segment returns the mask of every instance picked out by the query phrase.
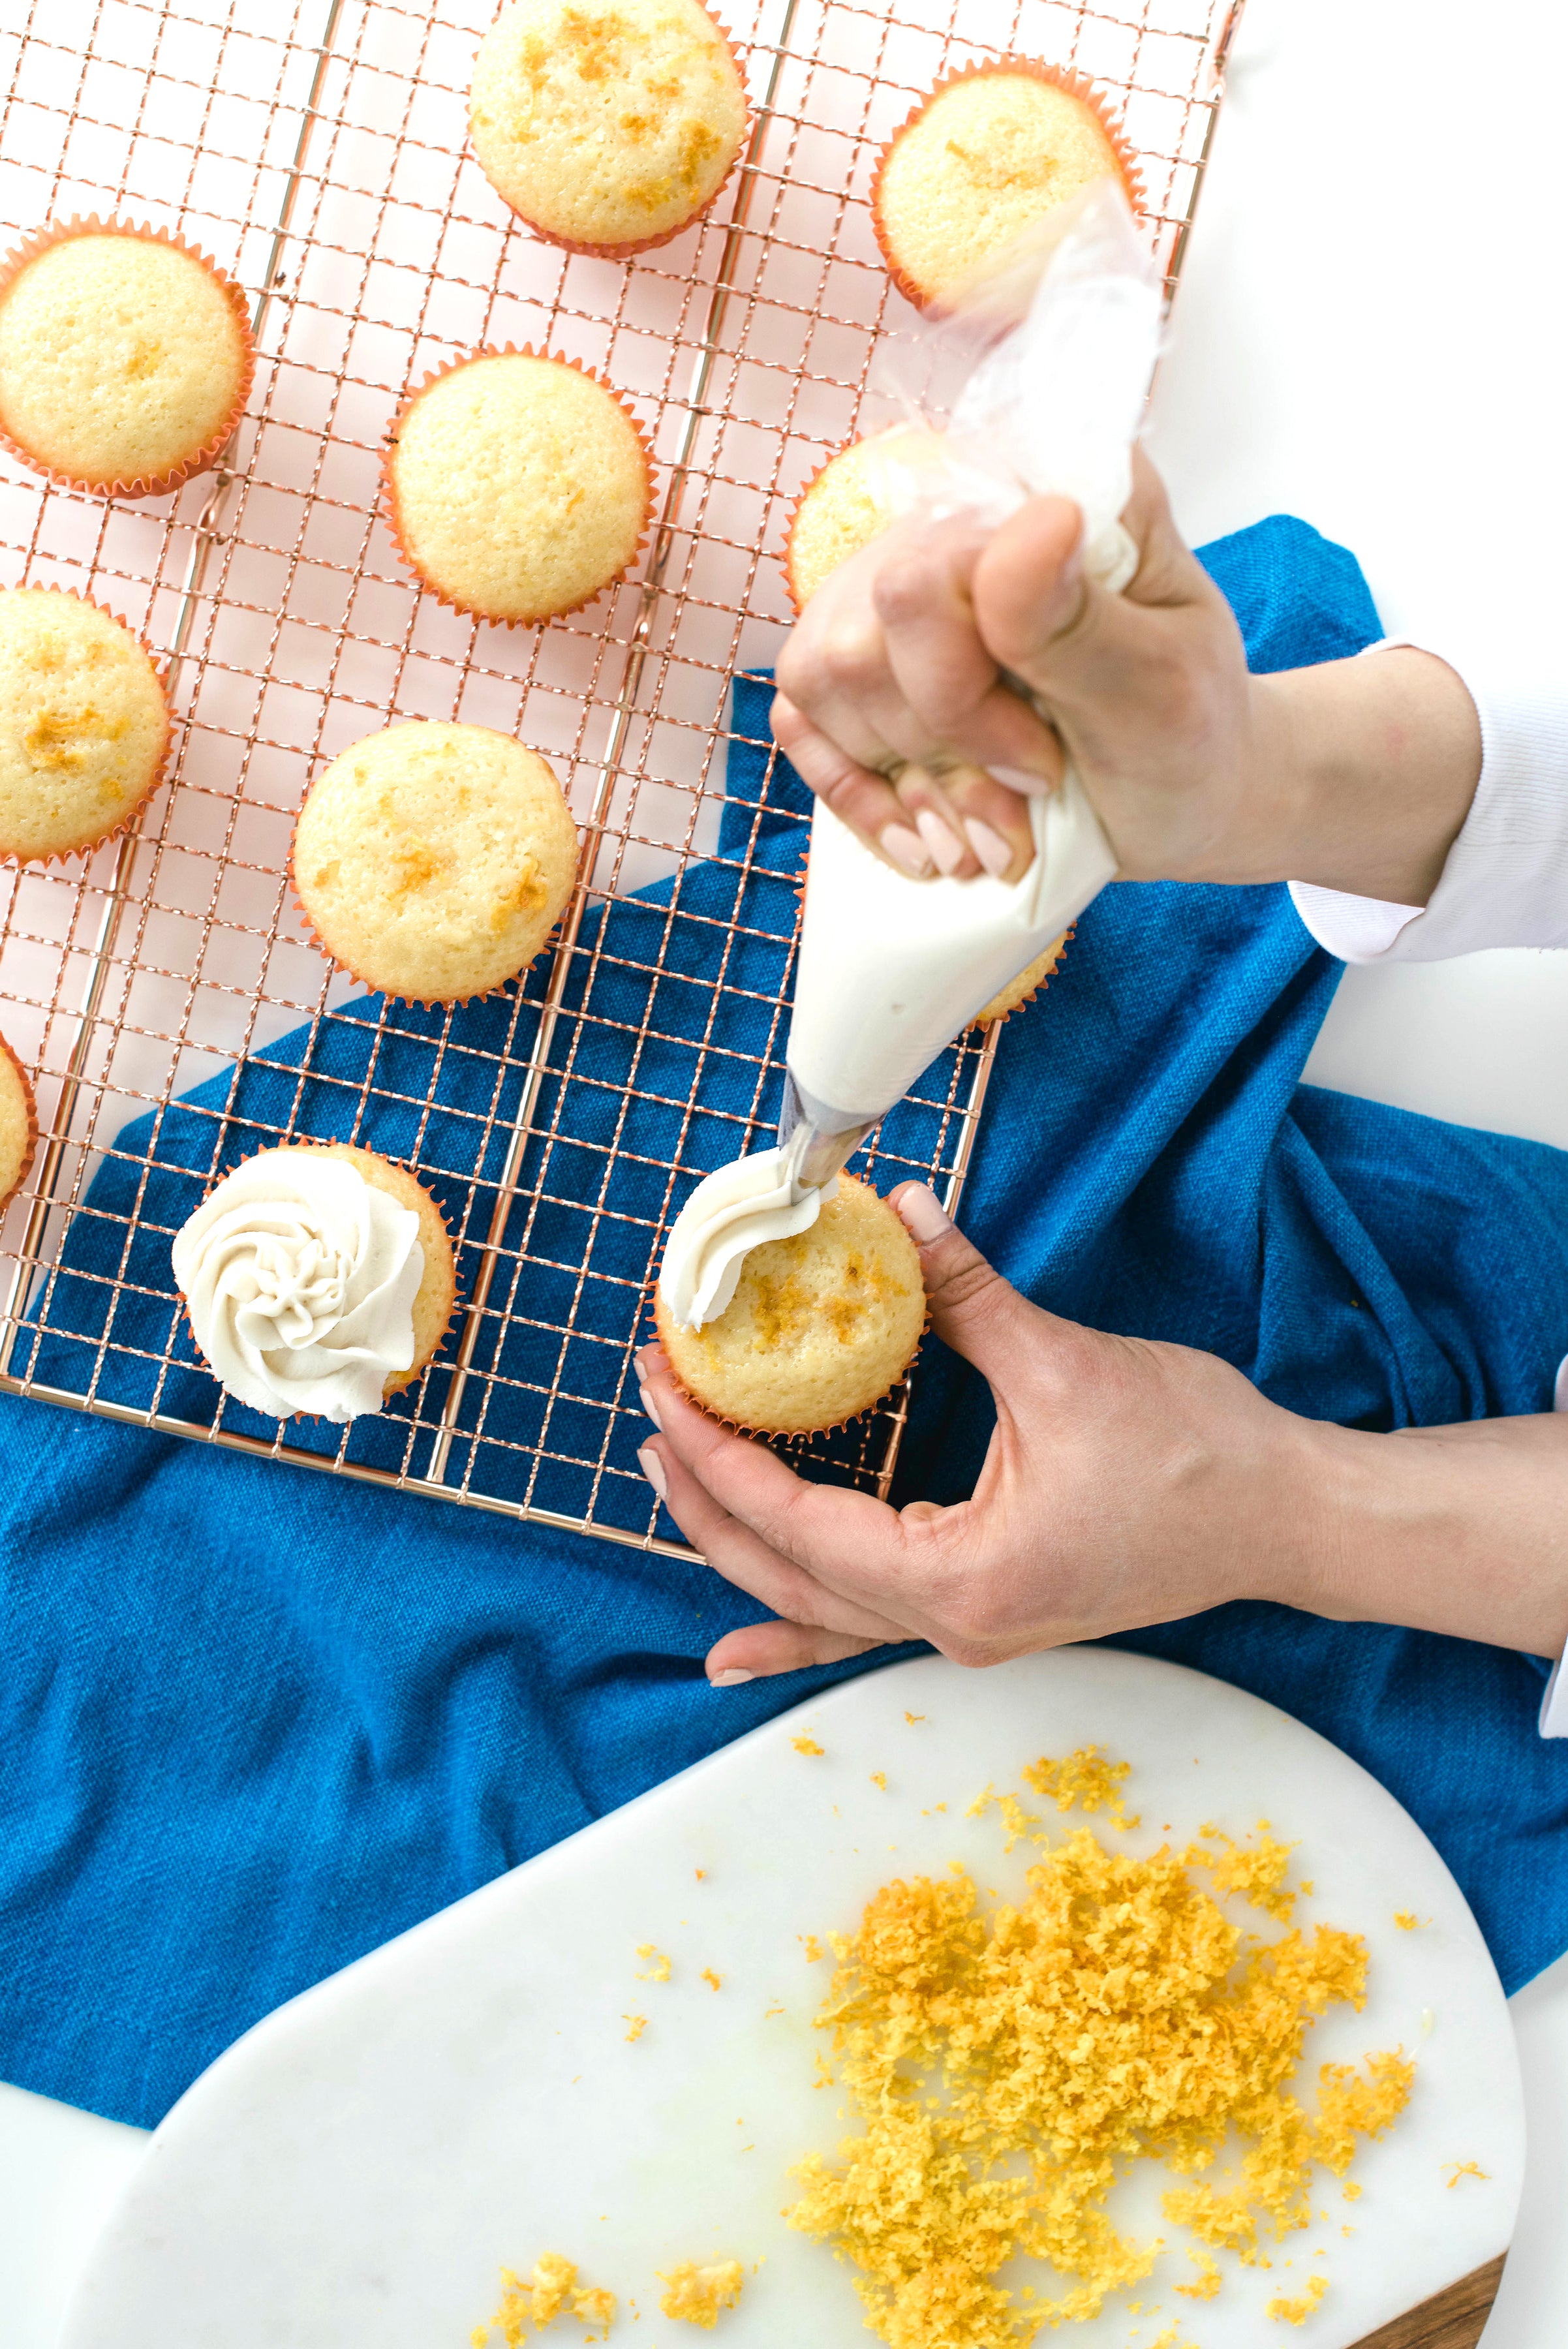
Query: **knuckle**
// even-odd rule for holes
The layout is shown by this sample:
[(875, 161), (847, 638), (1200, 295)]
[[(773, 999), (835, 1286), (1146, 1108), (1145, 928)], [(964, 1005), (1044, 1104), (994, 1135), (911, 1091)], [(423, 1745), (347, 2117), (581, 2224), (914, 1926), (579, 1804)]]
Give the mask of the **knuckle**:
[(939, 1267), (936, 1282), (928, 1284), (928, 1296), (934, 1301), (939, 1300), (946, 1308), (967, 1307), (994, 1292), (1001, 1294), (1008, 1285), (987, 1261), (972, 1252), (951, 1268)]

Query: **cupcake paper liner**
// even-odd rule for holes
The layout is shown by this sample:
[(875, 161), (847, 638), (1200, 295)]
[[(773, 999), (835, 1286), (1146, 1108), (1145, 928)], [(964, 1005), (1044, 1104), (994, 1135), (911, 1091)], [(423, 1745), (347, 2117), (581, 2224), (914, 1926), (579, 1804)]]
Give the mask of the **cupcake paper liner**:
[(26, 591), (67, 595), (105, 614), (130, 635), (148, 656), (162, 698), (164, 715), (164, 738), (159, 759), (145, 791), (118, 822), (88, 842), (41, 855), (24, 856), (0, 843), (0, 863), (26, 868), (47, 867), (88, 855), (119, 837), (134, 824), (161, 783), (167, 779), (173, 736), (173, 725), (170, 701), (169, 670), (147, 638), (109, 607), (75, 589), (47, 584), (41, 589), (23, 585)]
[(892, 284), (915, 308), (940, 313), (942, 305), (926, 295), (904, 271), (898, 259), (882, 212), (882, 184), (888, 162), (899, 140), (922, 118), (933, 102), (949, 89), (966, 81), (1000, 75), (1033, 78), (1048, 83), (1085, 104), (1095, 115), (1115, 154), (1124, 189), (1135, 212), (1143, 211), (1145, 193), (1137, 158), (1104, 96), (1088, 78), (1069, 68), (1054, 67), (1043, 61), (1016, 56), (961, 68), (943, 78), (911, 112), (879, 153), (873, 173), (871, 191), (872, 226)]
[[(414, 1384), (437, 1361), (458, 1319), (461, 1299), (458, 1288), (456, 1253), (450, 1226), (440, 1204), (410, 1164), (380, 1152), (365, 1153), (396, 1167), (417, 1184), (431, 1206), (447, 1238), (450, 1254), (452, 1294), (452, 1305), (430, 1352), (405, 1373), (395, 1373), (383, 1387), (383, 1402)], [(332, 1147), (315, 1137), (300, 1137), (260, 1145), (209, 1181), (198, 1207), (204, 1205), (221, 1183), (243, 1165), (276, 1149)], [(227, 1397), (231, 1393), (207, 1357), (195, 1332), (184, 1292), (177, 1289), (187, 1330), (201, 1362)], [(337, 1423), (323, 1414), (299, 1412), (278, 1417), (279, 1430), (298, 1421), (330, 1426), (352, 1426), (355, 1422)], [(357, 1414), (368, 1418), (379, 1413)], [(6, 1049), (0, 1037), (0, 1050)]]
[(0, 1057), (10, 1063), (21, 1082), (27, 1115), (27, 1137), (18, 1172), (9, 1188), (0, 1195), (0, 1212), (4, 1211), (23, 1188), (32, 1170), (40, 1136), (36, 1096), (29, 1072), (4, 1035), (0, 1033)]
[[(755, 118), (746, 88), (743, 59), (732, 33), (711, 9), (704, 5), (702, 10), (722, 37), (735, 66), (746, 107), (745, 118), (731, 164), (711, 195), (672, 227), (653, 237), (614, 244), (598, 244), (567, 239), (534, 220), (509, 199), (479, 163), (488, 183), (514, 217), (542, 241), (560, 250), (587, 257), (622, 262), (669, 244), (709, 213), (734, 176), (748, 146)], [(470, 133), (470, 148), (478, 161)]]
[[(597, 370), (557, 354), (507, 344), (500, 347), (484, 346), (446, 367), (433, 370), (400, 405), (380, 454), (380, 471), (385, 514), (399, 554), (424, 589), (440, 603), (461, 615), (504, 626), (538, 627), (582, 610), (628, 577), (647, 543), (653, 519), (655, 459), (650, 437), (624, 396)], [(647, 497), (643, 521), (631, 554), (620, 571), (570, 605), (528, 617), (513, 618), (490, 613), (451, 596), (428, 577), (418, 564), (404, 535), (392, 471), (392, 459), (403, 422), (421, 398), (438, 382), (480, 360), (509, 357), (534, 358), (571, 368), (606, 391), (631, 424), (643, 453), (647, 481)]]
[[(1000, 1027), (1046, 990), (1051, 980), (1060, 969), (1069, 943), (1075, 935), (1075, 929), (1068, 928), (1057, 943), (1054, 958), (1049, 968), (1030, 989), (1005, 1011), (988, 1017), (980, 1014), (970, 1025), (983, 1030)], [(998, 988), (996, 994), (1005, 993), (1005, 988)]]
[(21, 271), (53, 245), (84, 234), (115, 234), (163, 244), (190, 257), (206, 270), (231, 303), (241, 331), (244, 354), (240, 381), (233, 408), (214, 434), (180, 463), (160, 474), (110, 481), (96, 481), (51, 467), (0, 429), (0, 444), (22, 464), (57, 486), (106, 498), (134, 499), (166, 494), (186, 480), (212, 468), (230, 440), (242, 418), (254, 381), (255, 357), (248, 307), (243, 292), (211, 258), (174, 232), (88, 216), (47, 226), (0, 261), (0, 301)]

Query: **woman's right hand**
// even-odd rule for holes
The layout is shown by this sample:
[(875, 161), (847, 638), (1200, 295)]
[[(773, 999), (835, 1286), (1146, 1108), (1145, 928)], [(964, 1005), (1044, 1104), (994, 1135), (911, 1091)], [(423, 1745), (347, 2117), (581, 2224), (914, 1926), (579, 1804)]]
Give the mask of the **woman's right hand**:
[[(906, 872), (1023, 874), (1033, 851), (1026, 795), (1054, 789), (1069, 757), (1107, 834), (1123, 878), (1240, 883), (1299, 879), (1413, 905), (1425, 904), (1471, 800), (1481, 763), (1479, 720), (1463, 682), (1440, 658), (1410, 648), (1252, 678), (1231, 608), (1179, 535), (1159, 476), (1137, 451), (1133, 495), (1123, 517), (1138, 551), (1138, 570), (1123, 594), (1111, 594), (1082, 574), (1080, 511), (1063, 498), (1037, 497), (991, 534), (965, 523), (899, 523), (832, 574), (811, 602), (779, 657), (774, 735), (804, 779), (866, 843)], [(1002, 681), (1005, 671), (1030, 690), (1033, 706)]]

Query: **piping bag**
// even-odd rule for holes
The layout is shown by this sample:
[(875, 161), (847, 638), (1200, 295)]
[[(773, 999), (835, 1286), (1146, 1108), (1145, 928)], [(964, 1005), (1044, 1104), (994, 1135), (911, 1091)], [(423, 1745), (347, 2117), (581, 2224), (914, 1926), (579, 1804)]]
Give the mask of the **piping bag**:
[[(1090, 802), (1070, 764), (1057, 790), (1030, 801), (1035, 855), (1022, 880), (908, 878), (872, 854), (819, 799), (814, 812), (778, 1148), (732, 1162), (699, 1184), (673, 1226), (659, 1279), (662, 1300), (677, 1322), (697, 1328), (726, 1309), (750, 1248), (809, 1229), (850, 1155), (884, 1114), (995, 994), (1059, 936), (1116, 874), (1116, 859)], [(1160, 280), (1117, 183), (1106, 179), (1041, 222), (951, 316), (886, 340), (870, 396), (896, 419), (869, 440), (875, 494), (891, 516), (965, 517), (994, 529), (1036, 493), (1067, 495), (1083, 509), (1085, 572), (1118, 592), (1137, 571), (1137, 551), (1119, 518), (1131, 492), (1131, 458), (1158, 347)]]

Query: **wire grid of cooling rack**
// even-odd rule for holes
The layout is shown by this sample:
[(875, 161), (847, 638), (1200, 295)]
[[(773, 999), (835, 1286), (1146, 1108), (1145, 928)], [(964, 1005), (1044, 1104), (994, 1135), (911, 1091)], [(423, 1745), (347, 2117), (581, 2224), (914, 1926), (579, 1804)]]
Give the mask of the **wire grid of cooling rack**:
[[(36, 1076), (43, 1139), (32, 1175), (0, 1227), (0, 1386), (133, 1423), (680, 1554), (634, 1460), (643, 1425), (630, 1366), (663, 1234), (694, 1176), (769, 1137), (776, 1114), (804, 810), (765, 751), (759, 696), (731, 700), (735, 673), (771, 659), (787, 614), (774, 559), (793, 495), (854, 429), (878, 333), (908, 313), (887, 284), (866, 199), (877, 150), (940, 74), (1010, 51), (1078, 67), (1109, 91), (1140, 154), (1162, 264), (1174, 280), (1202, 175), (1235, 12), (1220, 0), (761, 1), (731, 13), (755, 109), (743, 165), (706, 222), (630, 264), (564, 255), (511, 220), (465, 150), (466, 88), (492, 1), (218, 0), (34, 0), (25, 25), (0, 27), (0, 233), (83, 212), (173, 227), (234, 274), (252, 300), (260, 360), (249, 412), (221, 469), (161, 501), (109, 503), (51, 487), (0, 459), (5, 582), (73, 585), (125, 616), (167, 657), (178, 731), (172, 772), (130, 835), (87, 858), (0, 877), (0, 1027)], [(554, 955), (487, 1005), (410, 1015), (334, 978), (305, 937), (284, 882), (292, 822), (308, 781), (340, 749), (393, 719), (458, 719), (513, 730), (555, 764), (585, 840), (578, 886)], [(226, 1400), (200, 1366), (174, 1299), (168, 1242), (211, 1178), (258, 1145), (305, 1136), (361, 1141), (409, 1160), (442, 1203), (458, 1250), (461, 1312), (439, 1361), (377, 1420), (281, 1429)], [(406, 574), (378, 512), (378, 454), (406, 390), (470, 348), (512, 341), (590, 363), (634, 401), (659, 460), (658, 525), (638, 574), (586, 612), (539, 631), (500, 628), (444, 611)], [(865, 1158), (878, 1188), (917, 1174), (958, 1196), (983, 1097), (992, 1044), (963, 1039), (874, 1138)], [(886, 1492), (907, 1407), (904, 1392), (850, 1433), (804, 1447), (815, 1471)]]

